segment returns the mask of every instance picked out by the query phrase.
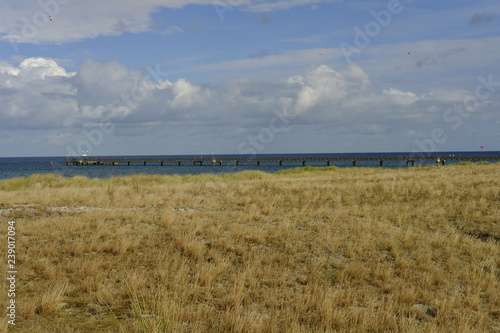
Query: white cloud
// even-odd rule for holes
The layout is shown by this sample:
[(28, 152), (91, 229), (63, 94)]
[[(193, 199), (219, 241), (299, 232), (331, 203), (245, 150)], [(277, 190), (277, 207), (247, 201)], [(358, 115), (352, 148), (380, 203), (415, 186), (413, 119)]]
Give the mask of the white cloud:
[(398, 89), (392, 88), (391, 88), (387, 90), (383, 90), (383, 93), (386, 97), (391, 99), (394, 103), (402, 105), (409, 105), (414, 103), (420, 99), (415, 93), (411, 92), (404, 92)]
[(202, 107), (210, 101), (207, 100), (211, 99), (211, 93), (209, 89), (204, 89), (197, 85), (194, 85), (185, 79), (179, 79), (173, 84), (171, 88), (174, 95), (173, 99), (169, 103), (170, 106), (175, 109), (179, 108), (182, 109), (191, 107), (195, 106)]
[(77, 107), (74, 99), (75, 89), (69, 82), (76, 73), (69, 73), (53, 60), (41, 58), (30, 58), (22, 61), (18, 67), (7, 64), (0, 65), (0, 102), (2, 106), (0, 116), (1, 127), (14, 129), (31, 128), (53, 128), (64, 125), (69, 113)]
[(371, 83), (365, 72), (357, 65), (352, 63), (342, 72), (338, 72), (325, 65), (321, 65), (307, 73), (305, 76), (291, 76), (286, 82), (291, 85), (298, 85), (301, 87), (297, 94), (296, 103), (293, 111), (297, 114), (302, 114), (306, 113), (316, 106), (334, 106), (339, 104), (348, 98), (367, 92), (371, 88)]
[(46, 77), (60, 76), (63, 77), (70, 77), (75, 75), (75, 73), (69, 73), (62, 67), (58, 65), (56, 61), (50, 59), (40, 58), (29, 58), (24, 60), (20, 63), (19, 67), (15, 67), (8, 65), (0, 66), (0, 73), (4, 73), (8, 74), (12, 76), (17, 76), (21, 75), (25, 76), (30, 79), (43, 79)]

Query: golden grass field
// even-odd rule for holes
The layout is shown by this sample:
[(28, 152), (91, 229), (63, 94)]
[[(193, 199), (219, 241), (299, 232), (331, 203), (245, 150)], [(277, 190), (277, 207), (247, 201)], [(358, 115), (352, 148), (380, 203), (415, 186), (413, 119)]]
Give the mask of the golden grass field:
[(132, 176), (107, 179), (65, 178), (54, 175), (41, 175), (0, 181), (0, 244), (2, 276), (7, 276), (7, 222), (16, 221), (16, 327), (7, 324), (8, 280), (1, 279), (1, 331), (24, 332), (500, 332), (500, 164), (474, 165), (466, 164), (441, 167), (418, 167), (395, 170), (375, 168), (301, 168), (270, 174), (254, 171), (223, 175), (177, 176)]

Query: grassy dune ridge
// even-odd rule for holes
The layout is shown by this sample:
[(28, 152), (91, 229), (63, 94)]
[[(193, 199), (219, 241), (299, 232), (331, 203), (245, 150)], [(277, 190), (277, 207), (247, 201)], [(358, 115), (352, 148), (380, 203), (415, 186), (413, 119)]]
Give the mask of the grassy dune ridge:
[[(41, 175), (0, 181), (0, 251), (6, 251), (7, 220), (15, 220), (17, 231), (17, 327), (7, 327), (6, 297), (0, 297), (0, 329), (16, 332), (500, 332), (500, 164), (484, 165), (467, 164), (394, 170), (370, 168), (299, 168), (271, 174), (255, 171), (224, 175), (162, 176), (139, 175), (107, 179), (65, 178), (54, 175)], [(1, 279), (2, 294), (6, 295), (8, 280)], [(7, 271), (5, 254), (0, 270)]]

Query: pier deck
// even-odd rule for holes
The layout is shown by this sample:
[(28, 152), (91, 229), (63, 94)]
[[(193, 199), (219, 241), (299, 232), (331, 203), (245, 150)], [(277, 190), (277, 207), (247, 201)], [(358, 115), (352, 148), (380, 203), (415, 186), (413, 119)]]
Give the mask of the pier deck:
[(432, 156), (407, 156), (367, 157), (310, 157), (306, 158), (302, 157), (226, 157), (199, 158), (159, 157), (135, 157), (131, 158), (123, 157), (111, 158), (103, 157), (83, 157), (65, 158), (66, 165), (115, 165), (124, 164), (128, 165), (135, 164), (143, 164), (145, 167), (149, 163), (157, 163), (163, 166), (166, 163), (180, 166), (186, 163), (194, 165), (213, 165), (232, 164), (239, 166), (241, 162), (249, 162), (256, 163), (259, 167), (262, 162), (277, 162), (281, 166), (285, 162), (300, 162), (304, 167), (307, 163), (314, 162), (323, 162), (328, 166), (334, 162), (351, 162), (355, 167), (357, 162), (362, 161), (371, 161), (379, 162), (381, 167), (385, 161), (398, 161), (405, 162), (407, 166), (418, 161), (432, 161), (443, 165), (448, 161), (500, 161), (500, 156), (484, 156), (480, 155), (460, 156)]

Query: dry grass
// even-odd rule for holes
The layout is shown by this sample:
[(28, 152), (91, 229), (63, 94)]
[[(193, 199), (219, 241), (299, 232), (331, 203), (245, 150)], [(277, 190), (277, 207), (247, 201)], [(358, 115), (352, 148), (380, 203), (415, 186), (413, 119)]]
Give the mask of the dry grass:
[[(103, 180), (78, 177), (66, 179), (51, 174), (0, 181), (0, 249), (6, 250), (7, 220), (15, 220), (17, 229), (17, 325), (8, 329), (14, 332), (500, 332), (500, 164), (415, 168), (401, 170), (350, 168), (308, 168), (284, 171), (273, 175), (253, 171), (233, 175), (169, 176), (129, 176)], [(2, 278), (1, 317), (0, 328), (6, 331), (7, 281)], [(0, 270), (7, 272), (4, 254)]]

